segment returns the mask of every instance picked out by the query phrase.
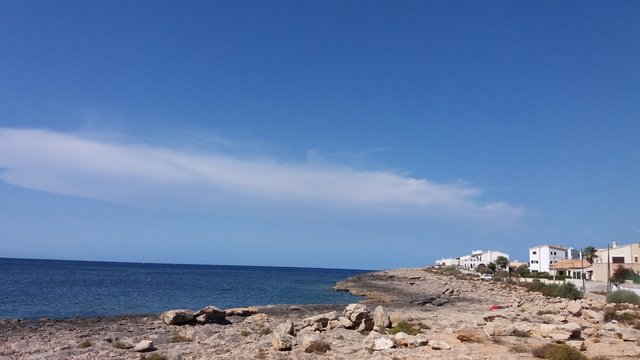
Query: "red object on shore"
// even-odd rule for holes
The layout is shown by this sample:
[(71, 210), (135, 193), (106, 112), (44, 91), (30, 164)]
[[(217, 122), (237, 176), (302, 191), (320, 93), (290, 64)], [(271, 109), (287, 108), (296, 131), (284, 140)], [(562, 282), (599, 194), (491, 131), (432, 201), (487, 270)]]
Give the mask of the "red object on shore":
[(492, 305), (490, 308), (490, 310), (495, 310), (504, 308), (500, 305)]

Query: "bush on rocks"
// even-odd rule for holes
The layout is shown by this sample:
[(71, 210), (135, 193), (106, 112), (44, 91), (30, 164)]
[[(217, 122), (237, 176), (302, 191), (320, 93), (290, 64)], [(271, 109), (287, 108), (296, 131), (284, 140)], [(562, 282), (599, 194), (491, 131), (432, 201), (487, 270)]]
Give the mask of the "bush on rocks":
[(640, 296), (632, 291), (624, 290), (617, 290), (608, 294), (606, 298), (607, 303), (627, 303), (631, 304), (640, 305)]
[(414, 336), (418, 334), (418, 330), (410, 323), (405, 320), (402, 320), (392, 328), (387, 331), (388, 334), (394, 335), (400, 332), (403, 332), (409, 335), (413, 335)]
[(546, 344), (536, 348), (532, 350), (532, 355), (538, 358), (552, 360), (588, 360), (588, 358), (584, 355), (574, 348), (568, 345), (564, 344)]
[(582, 292), (576, 288), (576, 286), (572, 283), (568, 282), (561, 285), (560, 285), (556, 291), (556, 295), (557, 297), (566, 298), (572, 300), (581, 299), (583, 296)]

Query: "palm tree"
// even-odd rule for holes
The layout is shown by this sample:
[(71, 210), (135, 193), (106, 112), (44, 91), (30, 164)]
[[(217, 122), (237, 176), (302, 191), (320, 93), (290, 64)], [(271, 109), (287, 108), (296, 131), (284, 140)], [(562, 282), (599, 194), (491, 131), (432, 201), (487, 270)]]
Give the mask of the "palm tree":
[(591, 263), (593, 263), (594, 259), (599, 256), (596, 255), (597, 251), (593, 246), (587, 246), (582, 250), (582, 254), (584, 259)]

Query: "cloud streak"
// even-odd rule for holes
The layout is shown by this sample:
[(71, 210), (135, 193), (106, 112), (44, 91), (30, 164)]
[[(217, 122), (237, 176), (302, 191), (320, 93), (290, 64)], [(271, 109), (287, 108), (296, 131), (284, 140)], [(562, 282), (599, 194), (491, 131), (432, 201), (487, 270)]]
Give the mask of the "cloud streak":
[(386, 171), (359, 171), (347, 167), (306, 163), (290, 163), (269, 159), (249, 159), (218, 152), (208, 153), (182, 149), (98, 139), (77, 134), (35, 129), (0, 129), (0, 179), (10, 184), (40, 191), (135, 205), (168, 208), (178, 205), (182, 207), (197, 204), (204, 206), (215, 206), (224, 203), (249, 203), (253, 201), (275, 205), (382, 211), (421, 213), (429, 215), (440, 214), (467, 217), (519, 217), (523, 209), (501, 202), (481, 202), (482, 189), (462, 183), (439, 183)]

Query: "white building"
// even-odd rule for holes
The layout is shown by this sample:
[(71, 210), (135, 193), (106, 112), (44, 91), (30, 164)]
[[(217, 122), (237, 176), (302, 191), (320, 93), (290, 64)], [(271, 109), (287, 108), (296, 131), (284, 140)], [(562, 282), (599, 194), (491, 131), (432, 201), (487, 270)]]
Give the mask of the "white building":
[(436, 266), (459, 266), (460, 264), (460, 258), (443, 258), (441, 259), (436, 261)]
[(558, 261), (566, 259), (579, 259), (579, 251), (572, 248), (566, 248), (562, 246), (544, 245), (529, 248), (529, 267), (531, 272), (550, 272), (550, 265), (555, 263)]
[(490, 250), (485, 251), (481, 250), (475, 250), (469, 255), (461, 256), (459, 262), (460, 266), (466, 269), (473, 270), (479, 265), (483, 265), (487, 266), (490, 262), (495, 262), (498, 257), (502, 256), (509, 259), (509, 255), (500, 251)]

